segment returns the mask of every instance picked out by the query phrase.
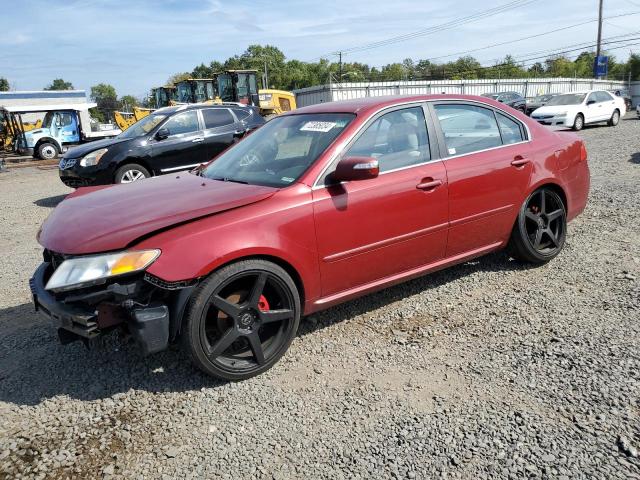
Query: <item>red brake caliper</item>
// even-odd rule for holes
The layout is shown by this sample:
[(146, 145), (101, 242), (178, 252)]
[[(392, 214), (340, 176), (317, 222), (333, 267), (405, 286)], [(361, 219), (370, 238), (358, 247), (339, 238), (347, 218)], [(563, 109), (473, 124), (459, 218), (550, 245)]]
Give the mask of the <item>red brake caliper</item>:
[(270, 309), (269, 304), (265, 296), (263, 295), (261, 295), (259, 300), (258, 303), (258, 307), (260, 311), (267, 311)]

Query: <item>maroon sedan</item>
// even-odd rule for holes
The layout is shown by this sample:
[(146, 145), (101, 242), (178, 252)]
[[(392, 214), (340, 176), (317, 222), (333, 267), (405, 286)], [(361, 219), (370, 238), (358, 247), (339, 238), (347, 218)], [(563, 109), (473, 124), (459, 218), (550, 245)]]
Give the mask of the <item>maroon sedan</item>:
[(30, 281), (36, 307), (56, 321), (63, 344), (80, 338), (88, 342), (117, 327), (133, 333), (145, 353), (155, 353), (180, 338), (196, 365), (209, 374), (231, 380), (245, 379), (268, 369), (285, 353), (295, 335), (302, 316), (372, 291), (506, 247), (520, 261), (542, 264), (557, 256), (565, 242), (567, 223), (584, 210), (590, 186), (585, 144), (572, 133), (550, 131), (518, 112), (491, 99), (467, 96), (427, 96), (372, 98), (311, 106), (276, 118), (197, 172), (155, 178), (131, 184), (80, 189), (62, 202), (44, 223), (37, 237), (44, 250), (44, 261)]

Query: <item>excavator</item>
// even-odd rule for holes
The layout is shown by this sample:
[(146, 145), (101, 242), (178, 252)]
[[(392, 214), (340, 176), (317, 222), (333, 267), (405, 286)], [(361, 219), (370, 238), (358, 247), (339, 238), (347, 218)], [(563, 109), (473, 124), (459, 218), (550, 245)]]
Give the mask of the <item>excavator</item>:
[(133, 112), (115, 111), (113, 112), (114, 120), (118, 127), (123, 131), (141, 119), (145, 117), (155, 109), (139, 107), (133, 107)]

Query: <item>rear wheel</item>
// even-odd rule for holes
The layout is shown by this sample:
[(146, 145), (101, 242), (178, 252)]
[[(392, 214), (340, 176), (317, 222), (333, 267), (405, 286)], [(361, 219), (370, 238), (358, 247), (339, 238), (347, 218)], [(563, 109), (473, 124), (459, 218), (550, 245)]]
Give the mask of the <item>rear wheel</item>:
[(126, 164), (121, 167), (116, 171), (115, 178), (115, 183), (130, 183), (150, 177), (150, 174), (147, 169), (137, 164)]
[(189, 305), (182, 332), (183, 344), (195, 365), (209, 375), (228, 380), (243, 380), (259, 374), (271, 368), (287, 350), (296, 334), (301, 316), (301, 304), (296, 285), (284, 269), (270, 262), (262, 260), (247, 260), (230, 265), (212, 274), (196, 291)]
[(511, 255), (516, 259), (524, 262), (541, 264), (550, 261), (562, 250), (566, 237), (566, 210), (563, 201), (556, 192), (548, 188), (543, 187), (532, 193), (525, 201), (521, 208), (510, 238), (509, 249)]
[(616, 108), (613, 113), (608, 123), (609, 126), (614, 126), (618, 125), (620, 118), (620, 113)]
[(58, 151), (55, 145), (48, 142), (46, 142), (39, 145), (36, 151), (38, 158), (45, 160), (55, 159), (58, 155)]

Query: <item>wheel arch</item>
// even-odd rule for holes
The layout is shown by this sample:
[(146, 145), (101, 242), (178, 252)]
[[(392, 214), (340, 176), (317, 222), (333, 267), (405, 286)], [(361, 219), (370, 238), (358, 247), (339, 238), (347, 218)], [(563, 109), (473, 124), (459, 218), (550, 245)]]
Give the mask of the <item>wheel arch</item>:
[(63, 153), (62, 152), (62, 147), (58, 142), (57, 140), (52, 137), (43, 137), (39, 139), (38, 140), (34, 146), (34, 151), (38, 151), (36, 150), (44, 143), (50, 143), (54, 145), (59, 154)]
[(544, 179), (532, 186), (527, 194), (527, 198), (535, 191), (541, 188), (548, 188), (553, 191), (559, 195), (564, 205), (567, 212), (569, 208), (568, 202), (568, 198), (564, 189), (560, 184), (552, 180), (548, 179)]
[(296, 268), (289, 262), (283, 258), (272, 254), (252, 254), (236, 257), (218, 265), (217, 265), (205, 275), (208, 276), (221, 269), (228, 266), (242, 261), (253, 260), (264, 260), (275, 264), (284, 269), (291, 277), (299, 292), (301, 305), (304, 311), (305, 299), (305, 286), (302, 277)]

